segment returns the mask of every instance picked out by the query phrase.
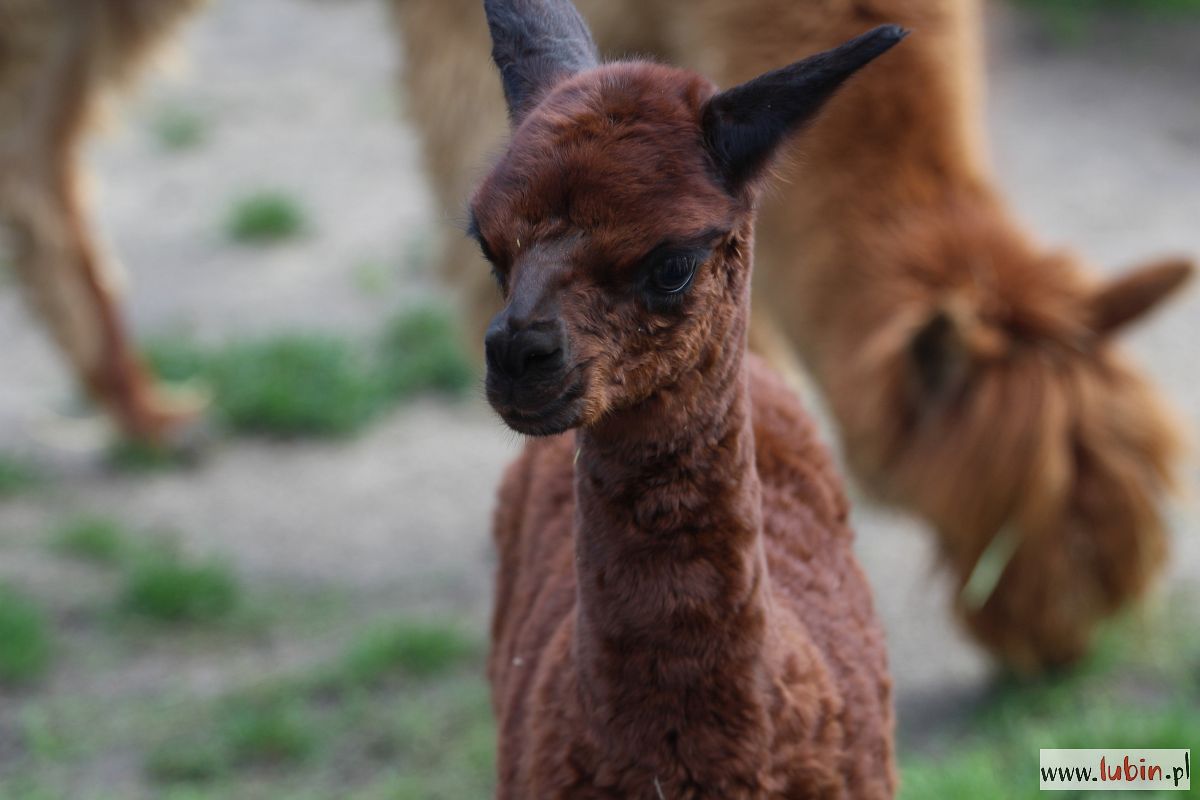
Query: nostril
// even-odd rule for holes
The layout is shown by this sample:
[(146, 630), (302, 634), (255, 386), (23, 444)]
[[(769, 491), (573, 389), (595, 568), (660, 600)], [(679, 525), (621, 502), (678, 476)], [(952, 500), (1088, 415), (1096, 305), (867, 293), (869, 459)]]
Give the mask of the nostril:
[(525, 353), (524, 358), (524, 369), (554, 366), (560, 358), (562, 354), (561, 348), (556, 348), (549, 350), (543, 350), (533, 349)]

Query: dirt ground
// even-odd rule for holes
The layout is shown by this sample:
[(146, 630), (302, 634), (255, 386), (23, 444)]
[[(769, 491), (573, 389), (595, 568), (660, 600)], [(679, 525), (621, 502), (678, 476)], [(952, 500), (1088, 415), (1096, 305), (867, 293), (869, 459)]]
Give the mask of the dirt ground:
[[(97, 143), (92, 152), (100, 224), (129, 271), (129, 310), (140, 335), (183, 329), (207, 340), (286, 328), (369, 332), (405, 303), (436, 291), (422, 268), (439, 219), (420, 176), (415, 140), (400, 121), (392, 84), (396, 57), (381, 4), (365, 0), (334, 3), (300, 0), (225, 1), (187, 30), (183, 70), (151, 82), (119, 131)], [(71, 582), (72, 576), (43, 563), (37, 537), (72, 510), (105, 513), (138, 527), (175, 529), (195, 551), (221, 553), (250, 581), (332, 585), (362, 598), (376, 611), (447, 610), (484, 623), (490, 592), (489, 520), (498, 476), (519, 445), (478, 400), (454, 405), (425, 401), (402, 409), (346, 443), (222, 440), (195, 468), (129, 475), (104, 468), (102, 429), (77, 413), (71, 383), (41, 330), (30, 321), (11, 282), (0, 285), (0, 452), (24, 454), (49, 467), (54, 488), (0, 503), (0, 578)], [(990, 125), (998, 174), (1020, 214), (1049, 241), (1071, 243), (1108, 272), (1162, 252), (1200, 253), (1200, 59), (1196, 26), (1104, 23), (1079, 45), (1061, 46), (1004, 7), (990, 13)], [(854, 513), (860, 555), (872, 579), (888, 632), (902, 728), (915, 736), (934, 729), (984, 687), (989, 668), (948, 618), (945, 587), (933, 575), (928, 538), (917, 523), (859, 502)], [(1200, 429), (1200, 376), (1194, 336), (1200, 336), (1200, 291), (1194, 290), (1130, 338), (1130, 346), (1196, 429)], [(284, 191), (302, 203), (310, 222), (305, 236), (265, 249), (236, 245), (225, 236), (224, 221), (236, 197), (265, 187)], [(263, 648), (239, 663), (205, 664), (193, 652), (165, 653), (155, 670), (199, 691), (231, 669), (263, 669), (301, 656), (285, 648)], [(1172, 581), (1200, 585), (1200, 524), (1194, 504), (1178, 507)], [(206, 135), (201, 145), (180, 153), (165, 149), (155, 131), (157, 119), (179, 107), (201, 115)], [(1185, 489), (1196, 497), (1200, 474), (1192, 462)]]

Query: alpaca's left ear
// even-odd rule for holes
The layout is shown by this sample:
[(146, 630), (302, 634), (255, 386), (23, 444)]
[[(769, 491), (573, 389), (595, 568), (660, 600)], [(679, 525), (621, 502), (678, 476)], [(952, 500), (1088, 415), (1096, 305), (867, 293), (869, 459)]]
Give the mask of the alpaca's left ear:
[(1184, 286), (1195, 272), (1195, 265), (1191, 260), (1183, 258), (1169, 258), (1145, 265), (1103, 284), (1090, 299), (1091, 329), (1102, 335), (1112, 334), (1142, 317)]
[(493, 42), (493, 58), (500, 71), (511, 119), (515, 125), (536, 103), (540, 96), (562, 79), (598, 65), (599, 57), (589, 30), (570, 0), (484, 0), (484, 6)]
[(876, 28), (834, 49), (817, 54), (718, 94), (709, 101), (704, 112), (703, 125), (708, 147), (731, 189), (738, 190), (761, 173), (785, 138), (811, 120), (824, 104), (851, 75), (893, 47), (907, 35), (907, 31), (895, 25), (885, 25)]

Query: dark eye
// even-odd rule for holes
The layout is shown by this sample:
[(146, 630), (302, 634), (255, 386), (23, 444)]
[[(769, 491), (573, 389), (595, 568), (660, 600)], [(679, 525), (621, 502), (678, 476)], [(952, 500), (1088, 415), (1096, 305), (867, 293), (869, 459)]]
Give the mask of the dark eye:
[(660, 293), (668, 295), (675, 295), (680, 293), (688, 287), (692, 281), (698, 266), (697, 258), (689, 255), (675, 254), (667, 256), (657, 263), (653, 270), (651, 278), (653, 288)]

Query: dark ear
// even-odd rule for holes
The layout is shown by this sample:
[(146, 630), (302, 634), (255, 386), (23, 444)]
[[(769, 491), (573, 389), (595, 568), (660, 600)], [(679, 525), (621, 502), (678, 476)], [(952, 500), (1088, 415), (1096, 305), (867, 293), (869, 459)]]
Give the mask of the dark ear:
[(511, 120), (516, 124), (535, 103), (539, 96), (563, 78), (596, 66), (599, 61), (597, 51), (587, 26), (569, 0), (483, 0), (493, 43), (492, 57), (500, 71)]
[(1195, 266), (1191, 261), (1181, 258), (1173, 258), (1151, 263), (1105, 283), (1098, 289), (1090, 300), (1093, 330), (1102, 335), (1111, 334), (1143, 316), (1183, 286), (1195, 272)]
[(876, 28), (832, 50), (820, 53), (718, 94), (710, 100), (704, 112), (703, 124), (708, 146), (731, 188), (739, 189), (762, 172), (783, 140), (813, 118), (823, 105), (850, 76), (903, 39), (908, 32), (894, 24)]

